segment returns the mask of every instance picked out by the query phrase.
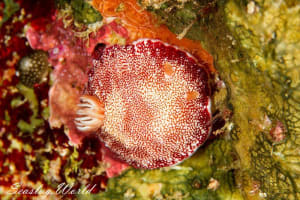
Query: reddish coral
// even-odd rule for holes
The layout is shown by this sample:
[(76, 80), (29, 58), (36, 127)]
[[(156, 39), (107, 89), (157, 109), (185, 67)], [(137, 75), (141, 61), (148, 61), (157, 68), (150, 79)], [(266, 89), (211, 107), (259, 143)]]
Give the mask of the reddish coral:
[[(91, 65), (91, 53), (98, 42), (108, 43), (112, 33), (113, 34), (117, 34), (122, 38), (127, 38), (127, 33), (125, 29), (114, 21), (104, 25), (101, 28), (90, 34), (88, 40), (75, 37), (73, 28), (72, 26), (66, 27), (60, 19), (57, 19), (57, 14), (52, 17), (52, 23), (40, 28), (39, 24), (42, 24), (43, 19), (38, 19), (29, 25), (26, 30), (26, 36), (31, 47), (37, 49), (48, 51), (49, 55), (49, 62), (55, 67), (52, 75), (54, 82), (49, 92), (50, 117), (49, 121), (52, 128), (57, 128), (65, 125), (69, 139), (74, 144), (82, 144), (85, 137), (90, 134), (77, 130), (74, 124), (74, 119), (76, 116), (76, 112), (78, 100), (84, 86), (87, 81), (87, 73), (86, 73)], [(129, 166), (128, 165), (108, 157), (109, 154), (106, 150), (103, 155), (99, 155), (104, 162), (108, 162), (110, 167), (107, 170), (107, 175), (110, 176), (119, 174), (124, 169)], [(94, 163), (90, 163), (89, 166)]]
[[(208, 138), (211, 127), (210, 97), (210, 90), (208, 82), (209, 76), (203, 64), (186, 52), (157, 40), (143, 39), (126, 46), (114, 45), (106, 48), (102, 45), (96, 50), (93, 70), (89, 74), (89, 80), (87, 89), (85, 93), (94, 97), (92, 98), (86, 97), (82, 99), (86, 102), (79, 106), (77, 124), (80, 130), (89, 130), (95, 123), (93, 114), (99, 105), (105, 105), (105, 119), (98, 135), (108, 148), (117, 154), (119, 158), (136, 167), (147, 168), (154, 168), (167, 166), (175, 164), (190, 156)], [(93, 103), (95, 97), (103, 104)]]
[(49, 55), (49, 61), (54, 67), (53, 78), (54, 76), (54, 83), (49, 92), (50, 120), (49, 120), (51, 127), (58, 128), (66, 124), (68, 128), (68, 136), (74, 144), (81, 144), (82, 140), (88, 134), (82, 133), (75, 129), (73, 120), (75, 116), (78, 100), (84, 86), (87, 81), (87, 77), (86, 72), (89, 68), (91, 60), (91, 53), (98, 41), (101, 42), (107, 43), (111, 34), (116, 33), (125, 38), (127, 37), (127, 33), (125, 29), (119, 25), (115, 21), (105, 25), (94, 33), (89, 34), (89, 40), (86, 40), (75, 37), (73, 27), (71, 26), (65, 27), (61, 19), (57, 19), (57, 14), (52, 17), (53, 22), (42, 28), (38, 25), (43, 23), (45, 19), (38, 19), (31, 23), (31, 25), (26, 28), (26, 36), (30, 45), (34, 49), (48, 51)]

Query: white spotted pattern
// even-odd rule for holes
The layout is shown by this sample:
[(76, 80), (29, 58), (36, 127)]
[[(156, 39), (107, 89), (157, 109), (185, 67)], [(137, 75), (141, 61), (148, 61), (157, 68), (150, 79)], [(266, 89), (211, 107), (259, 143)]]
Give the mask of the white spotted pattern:
[[(104, 105), (105, 111), (105, 119), (99, 135), (105, 144), (122, 159), (135, 167), (148, 168), (154, 168), (172, 165), (177, 163), (190, 156), (209, 136), (211, 118), (208, 79), (208, 75), (205, 69), (191, 55), (174, 47), (156, 40), (137, 40), (133, 45), (120, 46), (116, 45), (105, 48), (99, 62), (94, 62), (94, 72), (90, 78), (88, 93), (95, 94)], [(166, 75), (164, 68), (165, 63), (171, 65), (174, 73)], [(196, 91), (199, 95), (193, 99), (187, 99), (187, 94), (192, 91)]]

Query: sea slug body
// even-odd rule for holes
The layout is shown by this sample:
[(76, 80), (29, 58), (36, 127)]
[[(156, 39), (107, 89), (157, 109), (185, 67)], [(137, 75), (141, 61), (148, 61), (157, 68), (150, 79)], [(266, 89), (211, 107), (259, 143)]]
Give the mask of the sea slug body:
[(209, 75), (204, 65), (191, 55), (184, 51), (158, 40), (142, 39), (127, 45), (113, 45), (109, 46), (99, 45), (95, 48), (93, 63), (93, 68), (89, 73), (89, 80), (78, 108), (78, 116), (75, 120), (78, 130), (96, 132), (105, 145), (122, 160), (137, 168), (143, 168), (150, 169), (168, 166), (176, 164), (191, 156), (206, 140), (210, 134), (211, 123)]

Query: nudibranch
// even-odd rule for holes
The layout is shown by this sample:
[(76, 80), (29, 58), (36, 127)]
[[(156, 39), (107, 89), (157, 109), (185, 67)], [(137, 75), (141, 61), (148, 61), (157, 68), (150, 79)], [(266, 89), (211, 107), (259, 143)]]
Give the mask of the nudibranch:
[(134, 167), (150, 169), (174, 165), (189, 157), (205, 142), (209, 135), (211, 127), (211, 122), (209, 74), (205, 66), (190, 54), (176, 47), (158, 40), (146, 39), (141, 39), (127, 45), (116, 45), (106, 46), (100, 43), (94, 50), (93, 68), (89, 73), (89, 79), (84, 94), (80, 99), (82, 101), (78, 105), (78, 117), (74, 120), (79, 131), (96, 132), (107, 147), (121, 159)]

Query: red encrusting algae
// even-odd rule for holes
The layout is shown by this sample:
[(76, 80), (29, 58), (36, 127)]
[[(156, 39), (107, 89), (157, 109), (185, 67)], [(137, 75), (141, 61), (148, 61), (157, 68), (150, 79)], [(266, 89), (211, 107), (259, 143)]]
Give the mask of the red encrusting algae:
[(77, 104), (81, 93), (87, 80), (87, 72), (91, 65), (91, 53), (95, 46), (99, 42), (108, 43), (109, 38), (114, 32), (119, 34), (126, 39), (126, 30), (114, 22), (105, 25), (95, 33), (91, 33), (88, 41), (80, 38), (75, 37), (74, 30), (70, 27), (64, 27), (63, 21), (58, 18), (56, 14), (52, 18), (52, 24), (47, 25), (45, 29), (37, 28), (34, 26), (27, 27), (26, 36), (32, 48), (47, 51), (49, 54), (49, 61), (54, 67), (53, 76), (54, 82), (49, 92), (50, 116), (50, 126), (58, 128), (63, 125), (67, 125), (69, 132), (68, 136), (74, 144), (80, 144), (82, 140), (86, 135), (83, 133), (79, 133), (74, 127), (73, 119), (76, 115)]
[[(49, 55), (49, 62), (55, 67), (52, 73), (53, 83), (49, 91), (49, 100), (50, 114), (49, 123), (52, 128), (59, 128), (65, 125), (65, 131), (71, 142), (76, 145), (81, 145), (84, 138), (90, 135), (90, 133), (85, 133), (75, 128), (74, 119), (76, 116), (77, 105), (79, 101), (79, 98), (88, 79), (87, 72), (91, 67), (91, 54), (97, 43), (101, 42), (109, 45), (115, 34), (126, 41), (127, 37), (127, 30), (114, 21), (105, 24), (94, 32), (90, 33), (87, 38), (80, 38), (76, 37), (74, 27), (70, 26), (65, 27), (65, 25), (56, 12), (52, 17), (52, 23), (42, 28), (30, 25), (26, 29), (26, 36), (30, 45), (33, 49), (37, 49), (47, 51)], [(109, 166), (106, 171), (108, 176), (112, 176), (116, 175), (125, 169), (128, 165), (114, 159), (107, 159), (107, 154), (101, 154), (103, 160), (111, 161), (114, 160), (114, 162), (108, 164)]]

